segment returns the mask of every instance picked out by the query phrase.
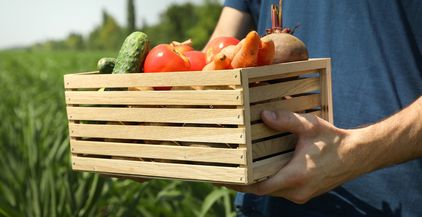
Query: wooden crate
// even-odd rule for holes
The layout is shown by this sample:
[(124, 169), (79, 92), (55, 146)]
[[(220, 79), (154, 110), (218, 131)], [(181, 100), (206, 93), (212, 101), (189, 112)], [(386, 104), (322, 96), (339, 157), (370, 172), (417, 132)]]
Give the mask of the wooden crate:
[[(312, 113), (332, 122), (330, 59), (323, 58), (261, 67), (205, 72), (139, 73), (133, 74), (100, 74), (96, 72), (65, 75), (65, 94), (69, 124), (72, 165), (73, 170), (86, 171), (123, 176), (178, 179), (237, 184), (250, 184), (271, 176), (287, 163), (291, 156), (296, 140), (295, 136), (286, 132), (277, 132), (266, 127), (260, 119), (260, 112), (264, 109), (281, 109), (304, 113)], [(173, 86), (173, 90), (152, 91), (154, 90), (132, 91), (132, 87), (148, 87)], [(98, 90), (105, 87), (105, 91)]]

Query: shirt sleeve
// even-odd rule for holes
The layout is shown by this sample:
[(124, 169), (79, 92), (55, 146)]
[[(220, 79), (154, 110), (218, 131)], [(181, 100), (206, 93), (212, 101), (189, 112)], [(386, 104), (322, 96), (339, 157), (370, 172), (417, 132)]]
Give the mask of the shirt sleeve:
[(246, 12), (250, 12), (247, 1), (245, 0), (225, 0), (223, 5), (227, 7), (230, 7), (236, 9), (240, 11)]

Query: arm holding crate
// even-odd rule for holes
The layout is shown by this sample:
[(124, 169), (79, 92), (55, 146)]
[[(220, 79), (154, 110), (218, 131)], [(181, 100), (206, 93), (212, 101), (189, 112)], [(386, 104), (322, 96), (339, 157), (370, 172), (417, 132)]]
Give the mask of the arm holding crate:
[(209, 41), (217, 37), (222, 36), (227, 36), (234, 37), (240, 39), (244, 38), (249, 31), (253, 27), (252, 18), (248, 13), (241, 11), (228, 7), (224, 7), (220, 15), (219, 20)]
[[(420, 50), (422, 44), (420, 27), (421, 21), (416, 11), (422, 7), (416, 3), (389, 4), (384, 10), (374, 10), (382, 4), (386, 6), (386, 2), (376, 1), (349, 2), (284, 0), (282, 25), (289, 26), (301, 25), (295, 34), (308, 45), (310, 57), (330, 57), (333, 61), (332, 76), (333, 86), (334, 120), (335, 126), (317, 117), (283, 111), (267, 111), (262, 114), (262, 119), (267, 126), (280, 131), (291, 131), (299, 137), (294, 156), (291, 161), (275, 175), (267, 180), (248, 186), (227, 186), (238, 191), (235, 204), (239, 216), (413, 216), (419, 216), (422, 211), (418, 201), (422, 200), (420, 184), (422, 180), (422, 96)], [(265, 30), (271, 27), (271, 16), (268, 12), (268, 7), (280, 1), (244, 1), (226, 0), (224, 5), (250, 14), (255, 27), (260, 34), (265, 34)], [(219, 25), (234, 20), (220, 18)], [(387, 14), (394, 14), (387, 23), (384, 18)], [(363, 127), (358, 127), (369, 123), (376, 123)]]
[(378, 169), (422, 157), (422, 96), (413, 103), (396, 114), (380, 122), (361, 128), (348, 130), (337, 128), (324, 120), (312, 115), (304, 115), (283, 111), (264, 111), (262, 115), (263, 121), (270, 127), (276, 130), (293, 132), (299, 137), (294, 156), (291, 161), (276, 174), (268, 180), (250, 186), (229, 186), (236, 190), (261, 195), (268, 195), (286, 198), (297, 203), (304, 203), (314, 197), (326, 192), (347, 181)]

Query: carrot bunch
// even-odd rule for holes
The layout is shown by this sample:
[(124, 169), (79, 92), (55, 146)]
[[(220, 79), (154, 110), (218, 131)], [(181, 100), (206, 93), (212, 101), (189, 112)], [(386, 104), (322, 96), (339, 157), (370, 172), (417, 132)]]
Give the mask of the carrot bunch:
[(202, 70), (218, 70), (250, 67), (268, 65), (272, 63), (275, 53), (275, 49), (274, 42), (271, 40), (261, 39), (256, 31), (252, 31), (247, 34), (247, 36), (236, 45), (231, 45), (226, 47), (213, 57), (212, 61), (205, 66)]

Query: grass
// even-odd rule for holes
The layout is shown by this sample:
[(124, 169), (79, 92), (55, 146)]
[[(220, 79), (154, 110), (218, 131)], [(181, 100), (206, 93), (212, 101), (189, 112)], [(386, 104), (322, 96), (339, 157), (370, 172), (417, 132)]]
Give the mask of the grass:
[(61, 216), (175, 216), (234, 216), (231, 204), (234, 194), (226, 189), (216, 187), (210, 184), (178, 181), (158, 180), (149, 181), (141, 184), (130, 180), (119, 180), (92, 174), (71, 171), (69, 146), (63, 87), (63, 74), (95, 70), (96, 61), (102, 56), (115, 56), (110, 52), (84, 52), (62, 51), (49, 52), (33, 51), (2, 51), (0, 55), (0, 168), (1, 173), (0, 180), (0, 216), (18, 217), (23, 216), (46, 216), (50, 217)]

